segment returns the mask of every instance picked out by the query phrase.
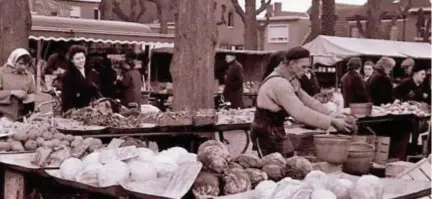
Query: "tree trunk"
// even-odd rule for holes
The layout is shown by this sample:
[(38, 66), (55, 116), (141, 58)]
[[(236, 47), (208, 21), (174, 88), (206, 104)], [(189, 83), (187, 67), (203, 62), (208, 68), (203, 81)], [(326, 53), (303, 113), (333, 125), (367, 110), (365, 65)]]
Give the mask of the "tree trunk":
[(366, 29), (366, 37), (374, 39), (379, 39), (383, 38), (383, 36), (381, 26), (381, 13), (380, 8), (381, 0), (368, 0), (367, 4), (368, 4), (367, 18)]
[(113, 5), (113, 0), (102, 0), (99, 7), (100, 12), (102, 21), (103, 20), (113, 20), (113, 10), (114, 6)]
[(245, 22), (244, 35), (244, 46), (245, 50), (258, 50), (258, 25), (256, 15), (256, 1), (254, 0), (245, 0), (245, 19), (244, 24)]
[(164, 9), (165, 8), (159, 9), (158, 7), (158, 16), (160, 24), (160, 31), (158, 31), (162, 34), (168, 34), (168, 15), (170, 14), (170, 10)]
[(321, 34), (321, 28), (320, 9), (320, 1), (322, 0), (312, 0), (311, 12), (310, 16), (311, 26), (311, 31), (309, 35), (305, 41), (303, 42), (306, 43), (307, 43), (311, 41)]
[(321, 28), (322, 26), (322, 33), (323, 35), (327, 35), (334, 36), (335, 34), (335, 23), (337, 18), (335, 14), (335, 0), (324, 0), (322, 3), (322, 18), (321, 16), (322, 22)]
[(31, 28), (32, 23), (30, 9), (28, 0), (0, 0), (0, 66), (2, 66), (6, 61), (9, 55), (14, 49), (19, 48), (28, 48), (28, 40)]
[(176, 20), (176, 30), (175, 47), (171, 67), (171, 71), (173, 82), (173, 111), (188, 110), (197, 110), (201, 108), (214, 108), (213, 98), (215, 89), (214, 82), (215, 47), (216, 41), (216, 24), (214, 16), (214, 0), (178, 0)]

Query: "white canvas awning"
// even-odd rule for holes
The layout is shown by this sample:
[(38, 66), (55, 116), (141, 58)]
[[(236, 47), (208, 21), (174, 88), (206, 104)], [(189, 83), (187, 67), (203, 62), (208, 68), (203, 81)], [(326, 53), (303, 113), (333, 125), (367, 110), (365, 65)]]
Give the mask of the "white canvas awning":
[(80, 19), (60, 17), (36, 15), (32, 15), (32, 26), (29, 39), (50, 41), (48, 40), (57, 41), (79, 41), (94, 42), (109, 43), (132, 44), (157, 45), (165, 44), (166, 45), (174, 43), (174, 35), (170, 34), (166, 34), (152, 33), (150, 29), (147, 25), (135, 23), (115, 21), (96, 20), (88, 19)]
[(320, 35), (312, 41), (304, 45), (311, 53), (314, 58), (314, 62), (326, 65), (332, 65), (348, 57), (355, 56), (378, 56), (401, 57), (410, 57), (420, 59), (431, 59), (431, 45), (427, 43), (423, 43), (405, 42), (385, 40), (367, 39), (359, 38), (337, 37)]

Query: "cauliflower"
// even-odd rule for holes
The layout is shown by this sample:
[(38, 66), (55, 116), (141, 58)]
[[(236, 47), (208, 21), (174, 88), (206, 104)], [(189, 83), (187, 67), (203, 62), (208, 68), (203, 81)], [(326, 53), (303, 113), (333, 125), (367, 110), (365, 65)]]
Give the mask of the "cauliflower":
[(123, 182), (128, 178), (130, 173), (129, 168), (127, 164), (121, 161), (117, 160), (113, 160), (102, 166), (98, 173), (98, 179), (100, 188), (101, 187), (106, 187), (115, 185), (119, 184)]
[(320, 184), (323, 178), (326, 177), (326, 174), (323, 172), (319, 170), (314, 170), (310, 172), (305, 176), (304, 182), (311, 186), (315, 188), (318, 186), (321, 186), (321, 184)]
[[(316, 189), (312, 192), (311, 199), (337, 199), (336, 195), (330, 191), (325, 189)], [(364, 197), (363, 199), (365, 199)]]
[(132, 160), (127, 163), (130, 171), (130, 179), (133, 181), (142, 181), (153, 180), (157, 178), (157, 171), (155, 167), (152, 163), (147, 162), (143, 162), (136, 160)]
[(267, 180), (260, 182), (255, 188), (255, 190), (257, 198), (264, 199), (265, 199), (269, 198), (275, 189), (277, 185), (274, 181), (268, 180)]
[(76, 175), (82, 170), (82, 165), (83, 165), (81, 160), (76, 158), (69, 158), (65, 160), (64, 160), (60, 166), (60, 174), (62, 178), (69, 180), (74, 180)]
[(83, 158), (82, 163), (83, 161), (83, 165), (88, 165), (94, 163), (100, 163), (99, 158), (99, 152), (94, 152), (90, 154)]
[(157, 171), (158, 177), (161, 177), (169, 175), (175, 172), (178, 167), (178, 166), (175, 160), (168, 156), (167, 156), (160, 154), (156, 156), (153, 162), (154, 165)]
[(144, 162), (151, 162), (153, 161), (155, 157), (155, 153), (150, 149), (146, 148), (137, 148), (138, 153), (138, 157), (135, 158), (138, 160)]
[(372, 199), (381, 199), (383, 195), (384, 191), (384, 186), (378, 177), (371, 175), (365, 175), (359, 178), (350, 194), (352, 199), (361, 199), (365, 198)]
[(327, 183), (327, 188), (331, 191), (336, 195), (338, 199), (349, 199), (350, 195), (350, 191), (353, 186), (353, 184), (350, 180), (344, 179), (337, 179), (331, 183)]
[(177, 161), (178, 166), (179, 165), (183, 163), (192, 162), (196, 162), (197, 160), (197, 155), (193, 153), (185, 153), (187, 154), (182, 154)]
[(102, 164), (98, 163), (90, 163), (90, 164), (85, 166), (82, 171), (79, 172), (75, 178), (76, 181), (82, 183), (91, 185), (95, 186), (99, 186), (98, 178), (98, 174), (99, 170), (103, 167)]

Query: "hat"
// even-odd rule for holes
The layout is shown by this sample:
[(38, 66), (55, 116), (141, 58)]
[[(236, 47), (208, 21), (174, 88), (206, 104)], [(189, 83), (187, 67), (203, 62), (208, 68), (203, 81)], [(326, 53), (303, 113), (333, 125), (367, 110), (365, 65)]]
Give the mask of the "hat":
[(420, 71), (425, 70), (425, 71), (427, 70), (423, 67), (419, 67), (421, 66), (414, 65), (412, 69), (412, 74), (413, 74)]
[(410, 66), (414, 66), (415, 65), (415, 61), (411, 58), (407, 58), (409, 59), (405, 59), (401, 64), (402, 67), (404, 68)]
[(310, 56), (310, 51), (300, 46), (297, 47), (295, 47), (287, 51), (287, 53), (285, 55), (285, 61), (298, 60), (296, 59), (309, 58)]

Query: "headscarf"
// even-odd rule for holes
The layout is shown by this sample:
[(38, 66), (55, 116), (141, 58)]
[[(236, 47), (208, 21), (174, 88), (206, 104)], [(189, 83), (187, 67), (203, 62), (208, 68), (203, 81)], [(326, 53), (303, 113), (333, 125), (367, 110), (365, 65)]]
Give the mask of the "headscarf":
[[(26, 49), (22, 48), (17, 48), (12, 52), (8, 58), (6, 65), (14, 69), (14, 70), (18, 70), (16, 68), (16, 64), (19, 58), (25, 55), (31, 56), (30, 55), (30, 54)], [(27, 72), (25, 71), (21, 71), (22, 70), (18, 71), (13, 71), (18, 73), (20, 74), (25, 73)]]

